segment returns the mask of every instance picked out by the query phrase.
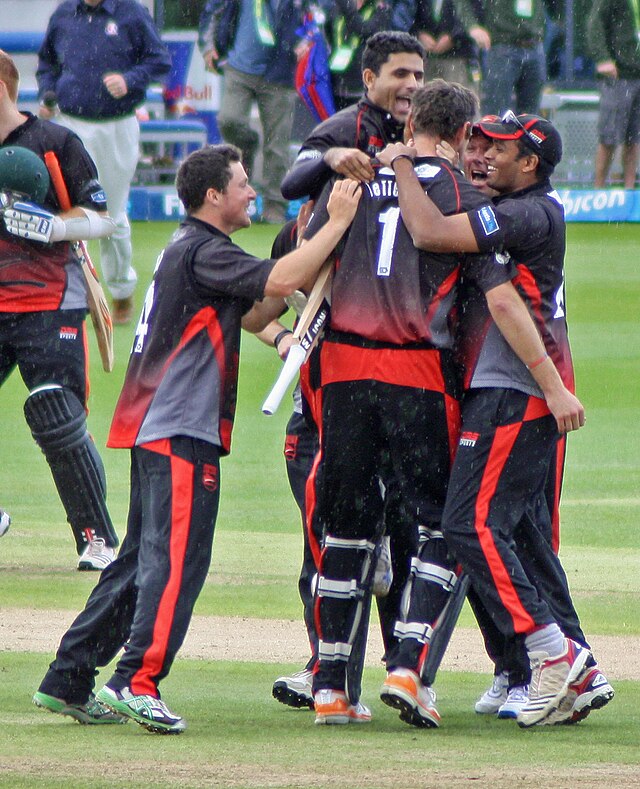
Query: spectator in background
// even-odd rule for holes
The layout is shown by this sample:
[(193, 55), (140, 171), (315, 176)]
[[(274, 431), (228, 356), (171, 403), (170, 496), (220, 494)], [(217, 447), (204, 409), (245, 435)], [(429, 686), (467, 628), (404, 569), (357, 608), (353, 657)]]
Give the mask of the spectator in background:
[(39, 55), (37, 75), (41, 103), (40, 118), (51, 119), (59, 111), (58, 121), (79, 135), (97, 166), (100, 181), (106, 192), (111, 215), (117, 225), (113, 236), (100, 240), (101, 266), (105, 280), (113, 298), (113, 323), (125, 324), (131, 320), (137, 274), (132, 265), (131, 233), (126, 211), (130, 184), (136, 169), (139, 153), (139, 126), (134, 111), (144, 101), (147, 88), (151, 82), (162, 80), (170, 71), (170, 56), (146, 8), (135, 0), (64, 0), (52, 14)]
[[(465, 30), (457, 16), (453, 0), (418, 0), (415, 20), (411, 31), (422, 43), (427, 53), (425, 64), (425, 79), (428, 81), (435, 78), (440, 78), (450, 82), (457, 82), (479, 93), (480, 87), (480, 72), (479, 53), (476, 43)], [(482, 13), (482, 0), (471, 0), (471, 4), (479, 18)]]
[(639, 156), (640, 128), (640, 8), (637, 1), (619, 0), (595, 0), (588, 19), (587, 34), (588, 46), (596, 65), (596, 71), (600, 81), (600, 112), (598, 126), (598, 143), (595, 166), (595, 188), (603, 188), (606, 183), (616, 146), (621, 144), (624, 182), (625, 189), (634, 189)]
[[(484, 113), (501, 113), (513, 106), (517, 114), (526, 113), (535, 114), (539, 112), (542, 92), (546, 79), (546, 62), (543, 43), (545, 20), (545, 5), (552, 20), (560, 16), (561, 0), (481, 0), (482, 14), (475, 9), (473, 0), (453, 0), (456, 11), (465, 29), (474, 40), (480, 49), (486, 51), (483, 73), (483, 94), (482, 109)], [(511, 98), (515, 92), (515, 103)]]
[(321, 4), (327, 15), (327, 36), (331, 50), (330, 61), (335, 106), (337, 111), (354, 104), (362, 97), (362, 73), (361, 62), (366, 40), (375, 33), (386, 30), (408, 31), (412, 25), (416, 10), (416, 0), (324, 0)]
[(216, 24), (225, 19), (225, 8), (232, 0), (208, 0), (200, 21), (200, 45), (207, 67), (216, 71), (224, 53), (224, 87), (221, 107), (217, 119), (220, 132), (225, 141), (235, 144), (243, 151), (243, 164), (253, 179), (260, 137), (250, 124), (252, 104), (256, 101), (263, 133), (263, 222), (280, 223), (285, 221), (286, 204), (280, 192), (280, 184), (289, 166), (289, 147), (295, 98), (293, 84), (298, 38), (297, 30), (302, 25), (303, 11), (300, 0), (263, 0), (258, 4), (253, 0), (239, 0), (227, 53), (218, 52), (216, 45)]

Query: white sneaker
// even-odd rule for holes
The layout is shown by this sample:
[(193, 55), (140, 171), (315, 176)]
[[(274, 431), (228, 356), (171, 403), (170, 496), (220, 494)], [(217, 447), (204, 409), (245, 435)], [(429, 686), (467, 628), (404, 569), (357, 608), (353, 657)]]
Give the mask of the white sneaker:
[(80, 557), (78, 563), (78, 570), (90, 570), (101, 571), (111, 564), (115, 558), (116, 554), (115, 549), (106, 545), (103, 538), (93, 538), (87, 545)]
[(497, 717), (501, 719), (516, 719), (518, 713), (527, 703), (529, 699), (529, 685), (517, 686), (510, 689), (505, 702), (500, 707), (497, 712)]
[(278, 701), (286, 705), (296, 708), (305, 708), (314, 709), (314, 702), (312, 688), (312, 680), (313, 674), (311, 670), (304, 669), (290, 676), (281, 676), (273, 683), (272, 693), (273, 697)]
[(390, 537), (386, 535), (380, 539), (376, 566), (372, 586), (372, 592), (374, 596), (381, 598), (388, 596), (393, 579), (393, 571), (391, 562)]
[(481, 714), (496, 714), (504, 703), (507, 701), (508, 693), (508, 676), (507, 672), (502, 672), (494, 676), (492, 685), (478, 700), (475, 705), (475, 712)]
[(4, 510), (0, 509), (0, 537), (2, 537), (9, 529), (11, 522), (11, 518), (9, 514)]
[(528, 702), (517, 714), (518, 725), (525, 728), (538, 724), (552, 724), (553, 713), (564, 705), (565, 700), (571, 691), (571, 686), (577, 682), (591, 653), (589, 650), (570, 639), (565, 639), (565, 650), (560, 655), (552, 656), (545, 652), (531, 652), (530, 656), (532, 675)]

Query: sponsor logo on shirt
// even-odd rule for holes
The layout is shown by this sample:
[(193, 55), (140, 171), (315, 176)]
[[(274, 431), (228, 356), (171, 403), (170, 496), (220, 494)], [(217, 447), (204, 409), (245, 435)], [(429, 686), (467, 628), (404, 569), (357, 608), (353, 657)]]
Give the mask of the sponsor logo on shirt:
[(109, 36), (114, 36), (118, 35), (118, 28), (117, 23), (113, 20), (109, 20), (105, 26), (105, 34)]
[(416, 174), (419, 179), (432, 179), (438, 175), (442, 168), (431, 164), (426, 163), (416, 166), (414, 169)]
[(106, 203), (106, 194), (103, 190), (99, 190), (91, 194), (91, 201), (97, 204), (102, 203)]
[(467, 431), (462, 433), (459, 442), (459, 446), (474, 447), (478, 439), (479, 439), (480, 433)]
[(75, 340), (78, 334), (78, 330), (76, 327), (72, 327), (60, 326), (59, 338), (62, 340)]
[(296, 160), (298, 162), (307, 160), (312, 159), (319, 159), (324, 155), (320, 151), (314, 150), (306, 150), (299, 153)]
[(494, 255), (495, 262), (502, 266), (506, 266), (511, 259), (510, 253), (502, 253), (496, 252)]
[(215, 492), (218, 488), (218, 470), (216, 466), (211, 464), (203, 464), (202, 481), (203, 487), (210, 492)]
[(478, 213), (479, 218), (485, 234), (487, 236), (491, 235), (499, 230), (499, 225), (492, 207), (487, 205), (481, 208)]

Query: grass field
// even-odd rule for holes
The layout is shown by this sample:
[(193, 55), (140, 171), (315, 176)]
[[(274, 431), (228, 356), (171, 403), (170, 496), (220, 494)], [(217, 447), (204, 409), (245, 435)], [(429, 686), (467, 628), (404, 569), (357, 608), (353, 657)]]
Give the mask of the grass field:
[[(291, 787), (454, 787), (468, 784), (502, 786), (640, 786), (640, 682), (615, 682), (617, 699), (580, 726), (523, 732), (511, 724), (474, 716), (471, 705), (488, 680), (486, 676), (442, 671), (437, 686), (444, 720), (440, 731), (415, 730), (401, 723), (394, 712), (375, 700), (382, 669), (367, 669), (364, 700), (373, 702), (374, 723), (365, 729), (320, 730), (312, 725), (312, 714), (285, 709), (270, 698), (270, 685), (279, 672), (300, 666), (179, 660), (162, 688), (169, 704), (189, 719), (189, 731), (179, 739), (154, 737), (133, 726), (85, 729), (36, 710), (29, 701), (51, 657), (3, 650), (0, 654), (0, 785), (64, 787), (146, 785), (152, 786)], [(567, 264), (567, 304), (579, 392), (587, 411), (587, 427), (570, 437), (563, 503), (562, 556), (587, 633), (640, 636), (640, 534), (637, 523), (640, 500), (640, 319), (639, 226), (570, 225)], [(222, 463), (222, 504), (216, 533), (212, 570), (196, 609), (197, 614), (287, 619), (301, 616), (296, 587), (301, 545), (298, 516), (287, 487), (281, 450), (287, 407), (270, 419), (260, 413), (260, 403), (280, 367), (275, 352), (248, 335), (243, 338), (238, 410), (232, 455)], [(2, 389), (0, 503), (13, 517), (12, 529), (0, 542), (0, 634), (4, 612), (19, 608), (79, 610), (96, 577), (76, 572), (72, 538), (45, 463), (22, 418), (25, 389), (16, 373)], [(116, 368), (111, 375), (103, 374), (92, 339), (92, 388), (89, 425), (99, 447), (103, 448), (112, 412), (123, 378), (133, 327), (116, 328)], [(134, 245), (140, 280), (137, 299), (140, 306), (152, 267), (173, 226), (149, 223), (134, 225)], [(128, 501), (128, 452), (104, 449), (111, 513), (122, 536)], [(235, 236), (240, 245), (266, 256), (275, 228), (258, 226)], [(461, 624), (471, 625), (471, 616), (465, 609)]]

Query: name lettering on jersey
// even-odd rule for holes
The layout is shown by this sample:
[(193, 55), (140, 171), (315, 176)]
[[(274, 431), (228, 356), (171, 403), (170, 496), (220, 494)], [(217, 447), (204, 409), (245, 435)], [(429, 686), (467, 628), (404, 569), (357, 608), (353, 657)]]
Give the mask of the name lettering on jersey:
[(459, 446), (474, 447), (476, 443), (480, 436), (480, 434), (476, 432), (465, 431), (461, 435), (459, 442)]
[(78, 334), (78, 330), (76, 327), (72, 327), (60, 326), (59, 338), (62, 340), (76, 340)]
[(483, 230), (486, 236), (493, 234), (499, 230), (499, 224), (492, 207), (487, 205), (478, 210), (478, 214)]
[(398, 197), (398, 192), (396, 180), (381, 179), (383, 180), (376, 180), (365, 184), (370, 196), (374, 198), (379, 198)]

